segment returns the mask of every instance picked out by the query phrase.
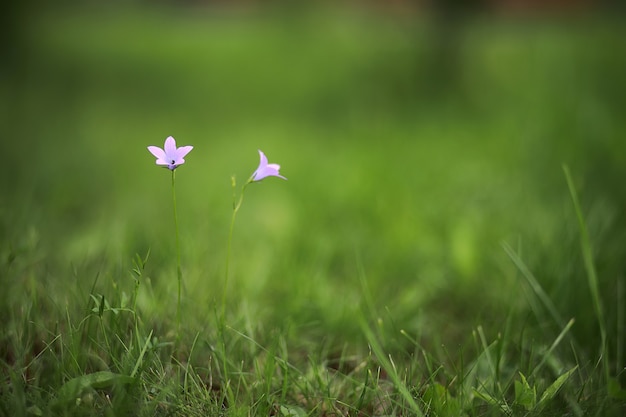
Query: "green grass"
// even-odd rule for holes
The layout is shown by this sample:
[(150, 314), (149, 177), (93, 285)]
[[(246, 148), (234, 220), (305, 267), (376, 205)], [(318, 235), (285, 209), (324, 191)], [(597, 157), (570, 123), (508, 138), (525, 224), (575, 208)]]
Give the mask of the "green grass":
[[(0, 105), (3, 116), (0, 217), (1, 415), (154, 415), (403, 416), (560, 415), (622, 416), (626, 410), (624, 298), (626, 147), (624, 143), (626, 97), (624, 31), (618, 21), (600, 17), (568, 21), (469, 20), (442, 60), (429, 22), (350, 13), (245, 16), (179, 11), (39, 13), (22, 22), (12, 65), (2, 66)], [(167, 135), (195, 148), (175, 174), (182, 285), (178, 328), (178, 266), (170, 172), (156, 167), (145, 146), (162, 144)], [(259, 148), (280, 165), (287, 182), (271, 178), (248, 186), (231, 233), (233, 201), (232, 174), (240, 186), (256, 168)]]

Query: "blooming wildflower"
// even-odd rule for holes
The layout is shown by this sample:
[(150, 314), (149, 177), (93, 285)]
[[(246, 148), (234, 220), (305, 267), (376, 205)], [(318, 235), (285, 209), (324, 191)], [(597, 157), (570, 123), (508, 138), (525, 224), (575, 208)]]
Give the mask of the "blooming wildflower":
[(286, 180), (288, 179), (279, 174), (280, 165), (276, 164), (268, 164), (268, 160), (264, 153), (259, 149), (260, 161), (258, 168), (251, 177), (251, 181), (260, 181), (266, 177), (271, 176), (275, 176)]
[(163, 166), (173, 171), (180, 165), (185, 163), (184, 157), (193, 149), (193, 146), (184, 146), (177, 148), (175, 139), (170, 135), (165, 141), (163, 149), (155, 146), (148, 146), (147, 148), (157, 159), (155, 164)]

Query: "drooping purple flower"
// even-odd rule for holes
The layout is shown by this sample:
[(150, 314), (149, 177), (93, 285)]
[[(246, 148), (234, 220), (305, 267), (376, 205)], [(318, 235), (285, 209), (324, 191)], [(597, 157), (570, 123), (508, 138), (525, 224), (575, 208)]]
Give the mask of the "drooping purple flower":
[(268, 160), (264, 153), (259, 149), (260, 161), (259, 165), (257, 169), (253, 174), (251, 178), (252, 181), (260, 181), (265, 178), (269, 176), (275, 176), (286, 180), (288, 179), (279, 174), (280, 165), (276, 164), (268, 164)]
[(184, 157), (193, 149), (193, 146), (184, 146), (177, 148), (175, 139), (171, 136), (166, 138), (163, 149), (156, 146), (148, 146), (147, 148), (157, 159), (155, 164), (166, 167), (171, 170), (175, 170), (180, 165), (185, 163)]

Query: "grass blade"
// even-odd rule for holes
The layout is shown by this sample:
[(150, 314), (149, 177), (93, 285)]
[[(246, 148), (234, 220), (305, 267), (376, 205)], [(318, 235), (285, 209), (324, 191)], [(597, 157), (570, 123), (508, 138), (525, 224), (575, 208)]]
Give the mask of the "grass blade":
[(398, 374), (395, 365), (394, 367), (389, 358), (384, 353), (382, 347), (378, 342), (372, 331), (366, 323), (362, 321), (361, 326), (371, 348), (378, 361), (385, 370), (405, 401), (408, 403), (415, 416), (421, 417), (424, 415), (416, 401), (413, 397), (406, 385)]
[(592, 248), (585, 220), (582, 212), (577, 194), (568, 166), (563, 164), (563, 169), (578, 221), (581, 236), (580, 240), (583, 259), (594, 308), (601, 334), (601, 354), (603, 358), (604, 371), (606, 380), (609, 381), (609, 374), (606, 339), (607, 337), (602, 305), (600, 295), (598, 279), (593, 256)]
[(531, 375), (535, 375), (539, 369), (543, 366), (554, 350), (565, 336), (574, 323), (573, 317), (567, 324), (557, 337), (548, 350), (544, 355), (540, 363), (535, 367), (531, 373)]
[(152, 337), (153, 331), (151, 330), (142, 349), (131, 374), (131, 378), (135, 376), (141, 364), (148, 347), (151, 343), (151, 339)]
[(559, 326), (563, 326), (564, 322), (553, 302), (534, 276), (530, 270), (523, 261), (509, 244), (503, 241), (502, 245), (503, 249), (519, 270), (530, 286), (535, 294), (539, 298), (554, 320)]
[(575, 366), (575, 367), (571, 369), (557, 378), (554, 383), (553, 383), (546, 389), (542, 395), (540, 401), (539, 399), (538, 406), (540, 407), (544, 406), (547, 402), (553, 398), (561, 387), (569, 378), (573, 372), (575, 372), (578, 367), (579, 366)]
[(76, 377), (68, 381), (59, 389), (57, 397), (53, 407), (61, 407), (64, 405), (68, 405), (75, 401), (77, 397), (81, 397), (82, 393), (89, 389), (100, 389), (107, 388), (119, 384), (129, 384), (135, 382), (135, 378), (128, 376), (107, 371), (102, 371)]

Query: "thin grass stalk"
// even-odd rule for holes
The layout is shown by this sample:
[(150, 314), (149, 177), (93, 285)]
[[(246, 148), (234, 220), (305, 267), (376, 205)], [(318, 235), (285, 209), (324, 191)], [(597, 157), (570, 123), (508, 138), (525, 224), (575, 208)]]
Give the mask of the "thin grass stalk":
[(533, 274), (513, 248), (508, 243), (504, 242), (502, 244), (503, 249), (524, 277), (535, 294), (543, 304), (559, 327), (563, 327), (565, 323), (554, 304), (548, 295), (543, 289)]
[(531, 373), (533, 376), (541, 369), (548, 359), (549, 357), (568, 332), (573, 325), (575, 321), (572, 317), (567, 324), (557, 337), (549, 348), (547, 352), (544, 354), (542, 359), (539, 364), (535, 366)]
[(592, 248), (585, 220), (580, 205), (578, 196), (569, 169), (567, 165), (563, 165), (563, 169), (572, 200), (574, 208), (578, 221), (580, 233), (580, 241), (582, 254), (589, 286), (592, 297), (593, 304), (601, 335), (601, 347), (600, 347), (603, 365), (606, 381), (609, 381), (609, 366), (608, 361), (607, 338), (603, 308), (600, 295), (598, 278), (593, 257)]

